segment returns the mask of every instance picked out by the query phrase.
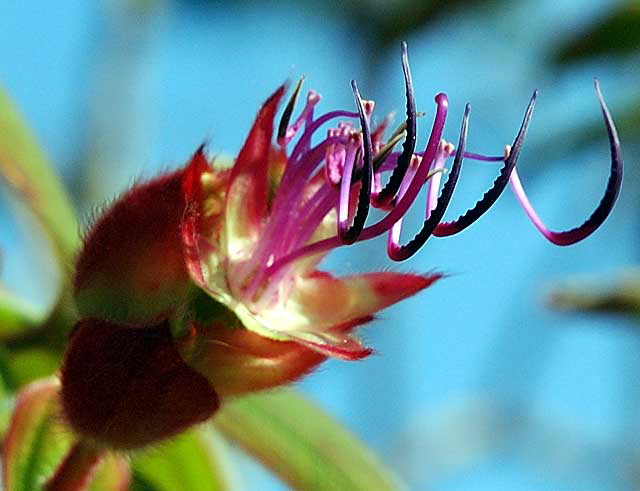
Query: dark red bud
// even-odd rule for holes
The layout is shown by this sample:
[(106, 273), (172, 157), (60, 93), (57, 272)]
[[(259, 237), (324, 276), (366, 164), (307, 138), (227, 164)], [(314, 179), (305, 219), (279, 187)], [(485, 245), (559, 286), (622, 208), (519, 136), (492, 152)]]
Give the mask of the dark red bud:
[(137, 448), (174, 435), (194, 424), (204, 421), (212, 415), (220, 405), (217, 395), (207, 379), (184, 363), (174, 344), (168, 322), (145, 328), (133, 328), (95, 319), (87, 319), (79, 322), (71, 336), (62, 369), (62, 403), (64, 413), (71, 427), (83, 437), (110, 448), (121, 449)]
[(87, 235), (84, 246), (78, 257), (74, 282), (76, 303), (82, 317), (97, 317), (123, 323), (155, 323), (171, 313), (187, 296), (190, 286), (190, 282), (184, 259), (180, 226), (185, 208), (185, 202), (182, 189), (183, 169), (134, 187), (123, 195), (100, 216)]

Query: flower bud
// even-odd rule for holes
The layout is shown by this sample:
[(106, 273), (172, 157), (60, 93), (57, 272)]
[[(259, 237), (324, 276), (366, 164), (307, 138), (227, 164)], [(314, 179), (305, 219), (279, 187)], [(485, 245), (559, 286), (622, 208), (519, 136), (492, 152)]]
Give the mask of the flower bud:
[(100, 216), (86, 236), (84, 246), (77, 259), (74, 286), (76, 303), (82, 317), (95, 317), (116, 322), (131, 323), (155, 323), (164, 318), (183, 302), (188, 294), (190, 286), (189, 276), (185, 265), (180, 228), (185, 207), (182, 186), (183, 169), (135, 186), (124, 194)]
[(187, 365), (182, 359), (175, 345), (167, 322), (144, 328), (129, 327), (92, 318), (79, 321), (72, 333), (61, 372), (62, 383), (61, 396), (64, 414), (72, 428), (83, 437), (110, 448), (121, 449), (137, 448), (174, 435), (194, 424), (204, 421), (212, 415), (219, 406), (217, 394), (207, 380)]

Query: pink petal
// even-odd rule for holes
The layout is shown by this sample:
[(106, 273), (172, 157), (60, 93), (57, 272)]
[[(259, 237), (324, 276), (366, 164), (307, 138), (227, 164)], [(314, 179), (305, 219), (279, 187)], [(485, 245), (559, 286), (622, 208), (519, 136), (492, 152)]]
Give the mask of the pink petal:
[(286, 306), (296, 312), (300, 318), (304, 318), (309, 327), (296, 325), (298, 331), (326, 332), (346, 323), (369, 317), (387, 307), (426, 288), (442, 277), (441, 273), (422, 275), (388, 272), (380, 272), (336, 278), (327, 273), (317, 271), (310, 277), (298, 279)]
[(223, 397), (266, 389), (289, 383), (305, 375), (326, 359), (326, 356), (292, 341), (279, 341), (267, 338), (249, 330), (215, 322), (204, 326), (193, 324), (189, 336), (176, 339), (183, 358), (187, 364), (206, 377), (219, 395)]
[(205, 286), (205, 280), (202, 269), (202, 262), (208, 254), (212, 252), (212, 245), (209, 239), (213, 234), (213, 223), (204, 216), (203, 206), (204, 200), (204, 193), (202, 185), (202, 174), (212, 171), (205, 157), (203, 147), (200, 147), (193, 156), (184, 173), (182, 185), (186, 206), (181, 225), (183, 247), (185, 262), (192, 278), (196, 283), (203, 287)]
[(359, 360), (373, 353), (373, 350), (362, 345), (361, 342), (350, 335), (340, 332), (291, 332), (289, 338), (299, 344), (315, 351), (325, 356), (338, 358), (350, 361)]
[(242, 246), (242, 240), (250, 239), (258, 232), (258, 228), (265, 217), (267, 210), (269, 167), (273, 122), (279, 102), (284, 93), (285, 87), (281, 86), (262, 106), (232, 169), (227, 189), (225, 218), (226, 226), (227, 240), (239, 239), (241, 244), (231, 243), (232, 252), (237, 252), (237, 248)]

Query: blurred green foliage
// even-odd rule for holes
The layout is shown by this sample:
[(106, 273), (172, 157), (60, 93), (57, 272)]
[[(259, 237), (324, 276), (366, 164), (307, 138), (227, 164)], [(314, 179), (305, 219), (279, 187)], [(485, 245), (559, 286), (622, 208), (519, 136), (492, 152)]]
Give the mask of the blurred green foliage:
[(582, 61), (595, 57), (620, 57), (637, 54), (640, 50), (640, 3), (634, 0), (626, 4), (622, 4), (612, 9), (600, 20), (583, 31), (567, 39), (565, 43), (555, 47), (551, 55), (552, 62), (561, 65)]

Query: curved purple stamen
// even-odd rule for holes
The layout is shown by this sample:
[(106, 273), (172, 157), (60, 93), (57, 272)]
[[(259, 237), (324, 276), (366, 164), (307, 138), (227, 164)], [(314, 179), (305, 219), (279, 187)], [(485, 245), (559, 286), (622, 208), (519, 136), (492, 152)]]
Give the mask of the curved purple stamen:
[(458, 146), (450, 173), (435, 207), (430, 214), (425, 220), (421, 229), (405, 246), (398, 243), (400, 232), (400, 221), (396, 222), (396, 227), (390, 231), (387, 247), (388, 254), (391, 259), (397, 261), (401, 261), (409, 258), (415, 254), (426, 242), (440, 222), (443, 217), (450, 202), (459, 177), (460, 172), (463, 159), (467, 136), (468, 121), (470, 109), (470, 105), (466, 104), (461, 128)]
[[(622, 176), (622, 157), (617, 133), (596, 79), (595, 87), (609, 137), (611, 152), (611, 170), (603, 198), (589, 218), (580, 226), (564, 232), (552, 232), (542, 222), (531, 205), (520, 182), (516, 166), (532, 116), (538, 92), (533, 92), (511, 149), (503, 157), (487, 156), (465, 151), (470, 107), (466, 105), (452, 168), (439, 196), (440, 172), (453, 152), (453, 145), (441, 140), (449, 103), (444, 92), (436, 96), (437, 110), (425, 152), (415, 153), (417, 116), (406, 44), (402, 43), (402, 57), (406, 94), (406, 121), (382, 147), (382, 129), (370, 131), (370, 106), (361, 98), (356, 82), (351, 81), (358, 112), (334, 111), (317, 118), (305, 117), (305, 128), (290, 156), (275, 197), (266, 234), (274, 239), (261, 241), (269, 246), (259, 247), (250, 261), (256, 274), (252, 279), (250, 291), (255, 292), (264, 281), (273, 281), (274, 285), (287, 274), (297, 260), (389, 232), (387, 248), (391, 259), (398, 261), (407, 259), (417, 252), (431, 236), (446, 236), (458, 233), (472, 224), (491, 208), (510, 183), (527, 216), (549, 241), (559, 245), (569, 245), (585, 238), (601, 225), (610, 213), (619, 195)], [(500, 172), (490, 188), (475, 205), (453, 221), (440, 223), (448, 207), (460, 175), (462, 163), (465, 158), (488, 162), (503, 162)], [(428, 180), (426, 217), (418, 233), (404, 245), (400, 244), (402, 219)], [(312, 135), (327, 121), (340, 116), (360, 118), (362, 139), (348, 122), (349, 131), (340, 133), (345, 127), (338, 125), (320, 145), (310, 149)], [(314, 236), (325, 218), (336, 207), (338, 216), (337, 235), (313, 242)], [(277, 136), (287, 143), (295, 134), (294, 130), (284, 130), (290, 121), (295, 98), (295, 93), (285, 111)], [(311, 175), (324, 156), (333, 173), (320, 187), (316, 187), (322, 174)], [(365, 226), (371, 205), (388, 210), (382, 219), (370, 226)], [(380, 173), (392, 171), (385, 187), (380, 186)], [(354, 185), (360, 185), (355, 213), (353, 199)], [(404, 136), (402, 152), (392, 150)], [(333, 140), (339, 133), (343, 139)]]
[(537, 89), (533, 93), (525, 113), (522, 124), (514, 141), (510, 155), (505, 159), (504, 164), (499, 175), (495, 180), (492, 186), (474, 206), (454, 221), (440, 223), (434, 230), (433, 235), (440, 237), (453, 235), (460, 232), (475, 222), (485, 213), (486, 213), (497, 200), (504, 190), (515, 167), (526, 135), (533, 111), (538, 93)]
[(359, 238), (359, 240), (367, 240), (378, 236), (389, 230), (407, 211), (415, 200), (429, 173), (431, 163), (435, 157), (443, 131), (448, 109), (448, 99), (445, 93), (438, 93), (435, 98), (437, 108), (430, 136), (419, 167), (409, 185), (406, 193), (398, 199), (393, 209), (377, 223), (365, 228)]
[(372, 153), (372, 144), (368, 117), (365, 113), (364, 106), (355, 79), (351, 83), (358, 110), (362, 129), (363, 141), (363, 169), (357, 207), (351, 227), (348, 222), (350, 192), (352, 184), (351, 174), (357, 158), (351, 159), (344, 164), (343, 174), (340, 191), (340, 197), (338, 209), (338, 237), (343, 244), (352, 244), (357, 240), (364, 227), (369, 212), (371, 192), (371, 183), (373, 174)]
[(406, 102), (406, 136), (403, 145), (403, 150), (391, 175), (386, 185), (377, 193), (372, 195), (372, 205), (379, 208), (387, 206), (396, 195), (408, 168), (415, 149), (416, 141), (416, 107), (411, 74), (408, 59), (407, 46), (406, 42), (402, 42), (401, 49), (401, 54), (402, 64), (405, 82)]
[(489, 162), (502, 162), (505, 160), (505, 156), (485, 156), (480, 154), (469, 152), (465, 152), (464, 155), (465, 158), (478, 161)]
[(288, 160), (289, 164), (296, 161), (305, 147), (309, 142), (313, 134), (321, 126), (331, 120), (339, 117), (352, 118), (358, 118), (359, 114), (351, 111), (339, 110), (335, 110), (319, 117), (307, 127), (294, 148)]
[(597, 97), (601, 108), (610, 143), (611, 163), (610, 173), (603, 197), (596, 208), (587, 220), (581, 225), (570, 230), (558, 232), (549, 230), (536, 213), (528, 199), (515, 169), (511, 173), (510, 181), (512, 188), (523, 209), (534, 225), (550, 242), (560, 246), (571, 245), (584, 239), (600, 227), (612, 210), (619, 194), (622, 180), (623, 166), (619, 139), (614, 123), (601, 93), (597, 78), (594, 82)]
[[(430, 162), (434, 159), (443, 131), (448, 109), (448, 99), (445, 93), (438, 93), (435, 98), (437, 107), (431, 133), (425, 150), (423, 159), (405, 194), (400, 198), (392, 210), (378, 222), (363, 229), (356, 241), (367, 240), (381, 235), (389, 230), (407, 211), (417, 196), (429, 173)], [(339, 238), (334, 236), (305, 245), (290, 252), (286, 255), (276, 259), (264, 272), (264, 277), (268, 278), (288, 264), (302, 257), (322, 252), (345, 245)]]

